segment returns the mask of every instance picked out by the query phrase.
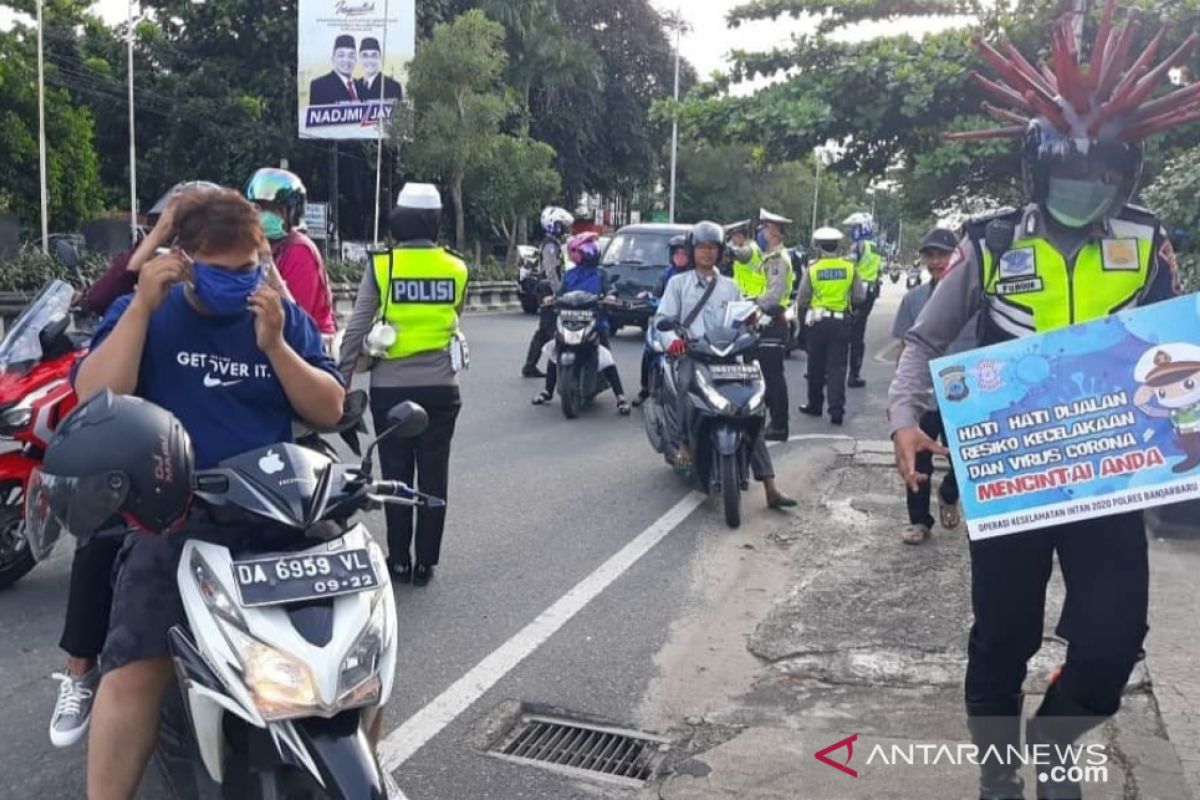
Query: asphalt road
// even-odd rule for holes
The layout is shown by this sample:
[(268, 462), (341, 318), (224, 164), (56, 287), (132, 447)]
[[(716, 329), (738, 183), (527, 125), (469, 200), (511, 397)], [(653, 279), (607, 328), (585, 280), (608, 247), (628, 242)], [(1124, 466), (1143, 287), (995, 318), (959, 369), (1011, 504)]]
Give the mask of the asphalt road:
[[(535, 321), (520, 314), (472, 315), (465, 324), (474, 363), (463, 384), (464, 404), (453, 449), (448, 524), (441, 566), (428, 588), (396, 587), (401, 642), (396, 686), (385, 725), (390, 732), (410, 719), (674, 507), (688, 493), (646, 443), (639, 416), (620, 418), (610, 394), (575, 421), (565, 420), (557, 404), (535, 408), (528, 402), (541, 383), (516, 377)], [(480, 721), (508, 700), (542, 704), (619, 721), (628, 720), (657, 668), (653, 659), (682, 608), (694, 600), (689, 566), (702, 522), (720, 515), (716, 502), (707, 502), (450, 722), (395, 771), (396, 782), (410, 800), (443, 800), (593, 797), (626, 791), (599, 788), (482, 755), (472, 742)], [(48, 678), (64, 661), (57, 647), (69, 574), (69, 548), (61, 543), (54, 557), (0, 597), (0, 701), (4, 722), (0, 735), (0, 798), (81, 798), (84, 749), (55, 750), (45, 732), (57, 685)], [(788, 362), (793, 435), (834, 434), (878, 439), (884, 435), (883, 406), (891, 365), (873, 357), (885, 349), (901, 287), (887, 285), (870, 323), (866, 390), (851, 390), (846, 427), (838, 429), (794, 411), (804, 401), (803, 356)], [(641, 338), (628, 328), (614, 340), (614, 350), (629, 394), (636, 392)], [(803, 457), (803, 440), (775, 448), (775, 458)], [(747, 496), (748, 509), (762, 506), (757, 486)], [(377, 535), (383, 533), (380, 514), (367, 521)], [(783, 486), (787, 492), (803, 493), (804, 486)], [(149, 783), (141, 795), (158, 795)]]

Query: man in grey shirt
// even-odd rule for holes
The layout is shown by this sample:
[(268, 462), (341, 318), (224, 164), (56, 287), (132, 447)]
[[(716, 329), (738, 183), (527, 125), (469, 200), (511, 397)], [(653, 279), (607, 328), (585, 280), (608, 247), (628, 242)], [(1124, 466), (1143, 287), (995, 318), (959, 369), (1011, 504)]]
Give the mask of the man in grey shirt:
[[(901, 355), (904, 347), (903, 340), (915, 323), (944, 275), (957, 244), (957, 238), (952, 231), (942, 228), (935, 228), (925, 235), (920, 246), (920, 257), (931, 276), (931, 281), (911, 289), (903, 298), (893, 325), (893, 336), (901, 341)], [(929, 479), (933, 473), (933, 455), (924, 451), (916, 457), (916, 470), (927, 478), (915, 490), (906, 486), (909, 525), (902, 530), (901, 539), (905, 544), (918, 545), (929, 539), (934, 520), (930, 513), (931, 484)], [(955, 529), (960, 521), (958, 506), (959, 493), (952, 467), (939, 488), (939, 518), (944, 529)], [(932, 439), (946, 442), (940, 413), (930, 397), (929, 406), (920, 417), (919, 428)], [(969, 350), (976, 346), (975, 325), (968, 324), (947, 350), (947, 354)]]
[[(677, 275), (669, 281), (659, 306), (657, 318), (688, 322), (687, 331), (690, 338), (700, 338), (711, 328), (723, 326), (728, 305), (743, 299), (735, 281), (719, 274), (716, 268), (724, 249), (724, 230), (719, 224), (705, 221), (694, 226), (688, 238), (694, 270)], [(689, 468), (693, 451), (691, 402), (688, 396), (694, 373), (694, 362), (686, 355), (687, 343), (672, 330), (661, 334), (669, 356), (676, 359), (677, 415), (680, 428), (677, 468)], [(779, 492), (775, 484), (773, 466), (761, 433), (752, 446), (751, 465), (755, 479), (763, 483), (768, 508), (794, 507), (797, 501)]]

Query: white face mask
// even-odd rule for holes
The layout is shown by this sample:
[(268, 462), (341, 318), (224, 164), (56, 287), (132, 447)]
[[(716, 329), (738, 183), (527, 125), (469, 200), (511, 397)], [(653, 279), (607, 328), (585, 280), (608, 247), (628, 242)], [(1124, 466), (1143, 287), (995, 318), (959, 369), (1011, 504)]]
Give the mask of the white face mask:
[(1117, 185), (1094, 180), (1082, 180), (1050, 177), (1048, 193), (1045, 205), (1047, 210), (1056, 221), (1069, 228), (1083, 228), (1104, 217), (1110, 210), (1119, 189)]

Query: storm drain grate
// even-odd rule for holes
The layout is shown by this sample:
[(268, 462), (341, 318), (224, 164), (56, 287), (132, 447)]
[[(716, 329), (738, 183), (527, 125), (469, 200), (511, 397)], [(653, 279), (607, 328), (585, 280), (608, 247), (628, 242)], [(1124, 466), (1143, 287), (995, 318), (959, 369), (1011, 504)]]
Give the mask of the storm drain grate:
[(495, 756), (585, 778), (596, 779), (633, 786), (641, 786), (653, 776), (667, 749), (668, 739), (630, 730), (541, 715), (524, 715), (511, 732), (491, 753)]

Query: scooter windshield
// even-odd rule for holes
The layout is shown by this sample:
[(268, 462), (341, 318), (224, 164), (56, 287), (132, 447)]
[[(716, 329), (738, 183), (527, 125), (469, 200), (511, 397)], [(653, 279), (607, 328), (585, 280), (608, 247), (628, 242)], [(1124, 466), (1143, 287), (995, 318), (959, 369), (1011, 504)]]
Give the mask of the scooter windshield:
[(40, 335), (46, 326), (68, 317), (75, 292), (70, 285), (60, 280), (54, 280), (47, 283), (11, 326), (0, 344), (0, 372), (20, 369), (40, 359), (43, 353)]

